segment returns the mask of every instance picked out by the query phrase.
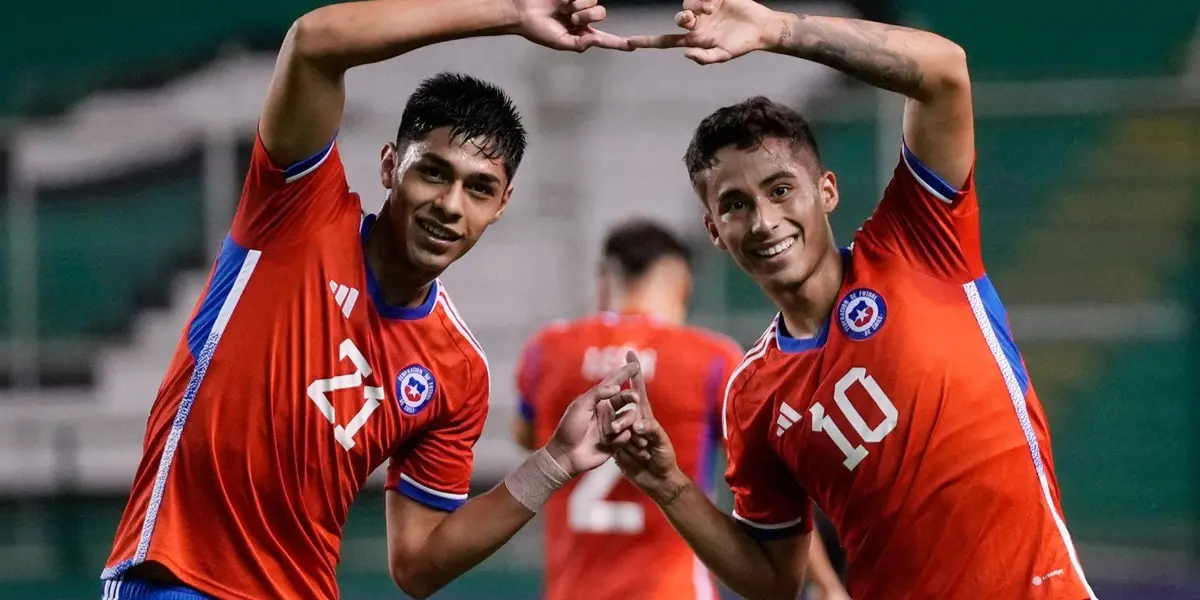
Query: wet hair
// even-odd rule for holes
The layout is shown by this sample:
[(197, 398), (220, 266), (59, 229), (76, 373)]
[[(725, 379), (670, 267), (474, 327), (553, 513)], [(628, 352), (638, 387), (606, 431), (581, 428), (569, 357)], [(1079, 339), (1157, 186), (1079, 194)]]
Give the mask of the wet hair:
[(502, 159), (506, 176), (511, 180), (521, 162), (526, 146), (526, 133), (517, 109), (506, 93), (495, 85), (465, 74), (441, 73), (421, 82), (407, 101), (396, 136), (396, 146), (402, 150), (409, 144), (424, 139), (431, 131), (449, 126), (451, 137), (460, 136), (466, 140), (477, 139), (482, 141), (481, 152), (490, 159)]
[(682, 241), (666, 228), (655, 222), (644, 219), (634, 219), (612, 228), (606, 236), (603, 247), (603, 258), (615, 264), (620, 270), (620, 276), (627, 281), (635, 280), (645, 275), (651, 266), (660, 259), (672, 257), (681, 259), (686, 263), (690, 263), (691, 251)]
[(736, 104), (720, 108), (702, 120), (696, 129), (684, 157), (684, 161), (691, 181), (696, 182), (698, 174), (716, 164), (715, 155), (724, 148), (733, 146), (740, 150), (748, 150), (761, 144), (767, 137), (774, 137), (790, 142), (795, 149), (806, 149), (811, 152), (816, 170), (821, 171), (821, 161), (817, 143), (807, 122), (797, 111), (761, 96), (757, 96)]

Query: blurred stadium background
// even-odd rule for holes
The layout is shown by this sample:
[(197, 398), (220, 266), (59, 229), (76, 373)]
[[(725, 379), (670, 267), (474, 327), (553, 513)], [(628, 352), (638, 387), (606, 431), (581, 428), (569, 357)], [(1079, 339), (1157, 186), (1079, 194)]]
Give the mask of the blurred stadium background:
[[(277, 45), (292, 20), (317, 4), (314, 0), (102, 3), (64, 0), (24, 4), (10, 32), (0, 38), (0, 84), (0, 288), (0, 598), (92, 598), (136, 464), (149, 404), (232, 214)], [(867, 17), (931, 28), (962, 44), (970, 54), (978, 117), (978, 185), (983, 199), (984, 252), (1051, 420), (1066, 516), (1100, 597), (1157, 600), (1200, 598), (1200, 442), (1200, 377), (1200, 207), (1200, 8), (1178, 0), (1010, 0), (1002, 3), (944, 0), (795, 3), (794, 10)], [(812, 64), (760, 55), (702, 71), (673, 52), (556, 54), (517, 40), (496, 38), (444, 44), (349, 74), (347, 116), (339, 137), (352, 185), (373, 212), (382, 200), (375, 173), (379, 145), (393, 136), (403, 102), (418, 80), (443, 69), (470, 72), (505, 86), (526, 115), (532, 142), (509, 214), (444, 279), (491, 358), (494, 390), (489, 427), (477, 449), (477, 484), (492, 486), (521, 456), (507, 435), (515, 404), (511, 372), (523, 339), (546, 319), (580, 315), (591, 308), (596, 247), (606, 225), (635, 214), (659, 217), (707, 247), (680, 159), (694, 124), (711, 109), (758, 93), (789, 101), (813, 118), (827, 163), (838, 174), (843, 198), (834, 226), (843, 241), (870, 212), (898, 155), (900, 101)], [(750, 343), (771, 318), (769, 304), (723, 255), (702, 250), (694, 318)], [(377, 480), (359, 499), (347, 526), (340, 576), (345, 599), (362, 600), (397, 596), (386, 573), (382, 497)], [(534, 599), (539, 586), (540, 529), (533, 526), (440, 598)], [(675, 3), (610, 0), (613, 31), (654, 32), (670, 25)]]

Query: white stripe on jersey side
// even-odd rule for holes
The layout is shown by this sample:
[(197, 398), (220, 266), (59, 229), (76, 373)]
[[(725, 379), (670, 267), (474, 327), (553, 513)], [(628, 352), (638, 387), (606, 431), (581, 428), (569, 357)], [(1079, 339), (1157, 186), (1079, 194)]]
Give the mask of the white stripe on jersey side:
[(1021, 388), (1012, 366), (1006, 357), (988, 316), (982, 299), (974, 281), (963, 285), (968, 301), (989, 348), (1001, 372), (1019, 423), (1027, 443), (1036, 473), (1046, 504), (1066, 548), (1071, 564), (1092, 600), (1097, 599), (1085, 577), (1073, 543), (1064, 521), (1056, 509), (1048, 484), (1048, 480), (1038, 441), (1029, 416), (1025, 392)]
[(695, 590), (695, 600), (714, 600), (712, 580), (706, 567), (698, 557), (693, 556), (693, 583)]
[(178, 447), (185, 422), (193, 400), (206, 373), (218, 343), (261, 255), (260, 250), (248, 250), (231, 289), (224, 301), (210, 331), (209, 335), (196, 360), (192, 375), (171, 427), (159, 464), (148, 509), (145, 517), (139, 542), (132, 564), (136, 565), (144, 561), (147, 554), (173, 459)]
[(318, 168), (327, 160), (331, 153), (335, 144), (331, 141), (320, 159), (311, 166), (300, 172), (290, 176), (285, 177), (284, 184), (289, 184), (300, 179), (316, 170)]
[(447, 499), (461, 501), (465, 501), (468, 497), (467, 493), (458, 494), (440, 491), (420, 483), (404, 473), (400, 474), (401, 479), (420, 490), (435, 496)]
[(486, 355), (478, 342), (468, 328), (445, 290), (445, 286), (439, 286), (439, 292), (437, 301), (442, 303), (452, 323), (467, 340), (479, 355), (485, 365), (489, 394), (491, 381), (490, 376), (490, 366)]
[(735, 509), (732, 513), (732, 517), (741, 522), (757, 529), (768, 530), (777, 530), (792, 527), (801, 523), (804, 519), (803, 515), (793, 520), (776, 524), (766, 524), (753, 521), (739, 515)]
[(766, 353), (774, 336), (777, 321), (773, 320), (771, 324), (746, 354), (741, 363), (735, 368), (727, 382), (723, 398), (721, 416), (723, 440), (728, 441), (728, 402), (733, 383), (743, 370), (755, 361), (762, 358)]

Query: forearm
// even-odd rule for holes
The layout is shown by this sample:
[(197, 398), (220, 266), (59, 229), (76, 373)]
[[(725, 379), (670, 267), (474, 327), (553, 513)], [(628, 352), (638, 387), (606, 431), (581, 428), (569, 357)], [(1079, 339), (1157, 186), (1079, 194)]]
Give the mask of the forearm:
[(689, 480), (683, 478), (650, 496), (657, 502), (670, 523), (689, 544), (699, 559), (723, 582), (739, 595), (752, 600), (765, 599), (794, 600), (799, 590), (800, 581), (794, 572), (780, 572), (776, 570), (760, 543), (753, 539), (736, 520), (718, 510), (706, 496)]
[(422, 46), (463, 37), (506, 33), (517, 25), (519, 16), (509, 0), (371, 0), (336, 4), (317, 9), (301, 17), (295, 25), (294, 37), (295, 51), (303, 57), (339, 72), (356, 66), (386, 60)]
[(414, 564), (394, 566), (393, 571), (401, 588), (407, 593), (419, 598), (424, 598), (440, 589), (491, 555), (532, 519), (534, 513), (515, 500), (505, 485), (501, 484), (484, 494), (473, 498), (441, 521), (432, 531), (419, 553), (408, 559)]
[(919, 101), (930, 101), (943, 93), (966, 89), (969, 85), (964, 51), (955, 43), (929, 32), (857, 19), (801, 15), (773, 12), (765, 29), (763, 43), (768, 50), (821, 63), (844, 72), (872, 85), (908, 96)]
[(827, 594), (833, 590), (842, 590), (842, 585), (825, 549), (822, 537), (815, 532), (812, 536), (808, 555), (807, 574), (810, 579)]

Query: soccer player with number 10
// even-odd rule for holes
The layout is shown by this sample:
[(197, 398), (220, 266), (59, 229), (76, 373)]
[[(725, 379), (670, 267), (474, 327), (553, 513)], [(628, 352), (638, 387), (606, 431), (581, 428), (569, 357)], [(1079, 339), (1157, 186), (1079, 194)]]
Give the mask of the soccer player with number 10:
[(943, 600), (1079, 600), (1093, 597), (1062, 516), (1046, 419), (1008, 327), (1005, 311), (984, 269), (980, 248), (979, 206), (975, 190), (972, 102), (965, 54), (959, 46), (932, 33), (859, 20), (778, 13), (750, 0), (686, 0), (676, 20), (683, 33), (633, 38), (638, 47), (684, 47), (687, 58), (702, 64), (726, 61), (758, 49), (820, 62), (907, 97), (897, 166), (878, 206), (847, 248), (836, 248), (828, 218), (840, 201), (835, 176), (824, 168), (810, 129), (797, 112), (761, 97), (717, 110), (698, 125), (684, 161), (705, 209), (704, 222), (713, 242), (727, 251), (777, 305), (779, 314), (736, 369), (725, 391), (723, 417), (729, 464), (726, 476), (735, 496), (733, 519), (719, 512), (675, 464), (671, 443), (646, 404), (633, 443), (616, 457), (628, 477), (649, 494), (709, 568), (739, 594), (752, 599), (794, 599), (801, 576), (815, 501), (836, 526), (847, 555), (849, 593), (855, 600), (937, 598)]

